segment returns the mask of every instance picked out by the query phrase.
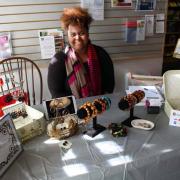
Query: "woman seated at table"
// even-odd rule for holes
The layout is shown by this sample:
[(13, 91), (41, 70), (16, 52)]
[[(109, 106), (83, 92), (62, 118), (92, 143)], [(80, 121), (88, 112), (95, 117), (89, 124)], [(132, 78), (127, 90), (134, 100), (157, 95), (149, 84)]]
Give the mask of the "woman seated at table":
[(48, 86), (53, 99), (54, 98), (70, 95), (73, 95), (77, 98), (81, 98), (85, 97), (98, 95), (108, 93), (112, 93), (114, 88), (114, 75), (113, 64), (110, 57), (107, 53), (103, 48), (96, 45), (92, 44), (89, 38), (89, 26), (92, 21), (92, 17), (90, 15), (87, 10), (80, 7), (74, 7), (65, 9), (61, 17), (61, 26), (67, 33), (68, 40), (69, 44), (64, 51), (61, 51), (55, 54), (56, 55), (52, 58), (48, 68)]

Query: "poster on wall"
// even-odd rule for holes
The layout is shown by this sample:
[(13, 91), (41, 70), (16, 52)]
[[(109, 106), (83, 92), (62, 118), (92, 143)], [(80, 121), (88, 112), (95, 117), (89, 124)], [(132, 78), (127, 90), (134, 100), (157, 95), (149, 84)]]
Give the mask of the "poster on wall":
[(0, 60), (10, 57), (12, 54), (11, 38), (10, 33), (8, 32), (6, 33), (0, 33)]
[(136, 10), (147, 11), (151, 11), (155, 10), (156, 4), (156, 0), (137, 0), (136, 6)]
[(137, 25), (136, 40), (139, 41), (144, 41), (145, 39), (145, 21), (143, 20), (137, 20)]
[(161, 13), (163, 14), (156, 14), (156, 33), (164, 33), (165, 25), (165, 14)]
[(111, 0), (111, 6), (114, 7), (132, 7), (132, 0)]
[(154, 15), (145, 15), (145, 22), (146, 36), (152, 36), (154, 33)]
[(64, 42), (63, 31), (59, 29), (48, 29), (46, 30), (39, 30), (38, 33), (40, 45), (41, 54), (41, 58), (44, 59), (48, 59), (53, 57), (55, 53), (63, 49), (64, 47)]
[(86, 8), (87, 8), (89, 12), (92, 16), (93, 19), (96, 20), (104, 20), (104, 0), (81, 0), (81, 7)]
[(125, 41), (128, 43), (137, 43), (137, 37), (136, 39), (137, 35), (137, 21), (132, 21), (128, 20), (125, 24)]
[(22, 151), (22, 147), (16, 131), (11, 117), (10, 114), (8, 114), (4, 116), (2, 117), (4, 118), (0, 119), (0, 140), (1, 138), (0, 145), (0, 178), (2, 175), (6, 170), (14, 161), (17, 157)]

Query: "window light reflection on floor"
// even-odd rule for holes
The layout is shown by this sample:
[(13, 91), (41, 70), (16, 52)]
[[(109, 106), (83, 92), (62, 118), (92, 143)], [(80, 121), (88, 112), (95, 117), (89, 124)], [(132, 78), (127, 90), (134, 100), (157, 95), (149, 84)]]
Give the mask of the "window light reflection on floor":
[(165, 153), (173, 151), (173, 149), (165, 149), (160, 152)]
[(77, 159), (76, 158), (77, 156), (75, 154), (72, 149), (68, 150), (62, 157), (63, 162), (65, 160)]
[(130, 156), (126, 155), (127, 156), (122, 156), (115, 158), (111, 158), (113, 159), (108, 160), (108, 164), (111, 166), (117, 166), (123, 164), (129, 163), (132, 162), (132, 158)]
[(102, 154), (114, 154), (122, 152), (123, 150), (122, 146), (121, 146), (116, 143), (112, 141), (105, 141), (101, 142), (95, 143), (95, 146), (99, 149)]
[(155, 146), (155, 144), (143, 144), (143, 147), (147, 148), (151, 148)]
[(86, 140), (92, 141), (95, 140), (103, 139), (105, 137), (101, 134), (98, 135), (94, 137), (93, 138), (87, 135), (83, 135), (83, 138)]
[(53, 138), (51, 138), (43, 142), (46, 144), (56, 144), (60, 142), (60, 140)]
[(63, 169), (68, 176), (71, 177), (79, 175), (88, 173), (88, 171), (85, 165), (81, 164), (71, 164), (73, 165), (68, 165), (63, 167)]

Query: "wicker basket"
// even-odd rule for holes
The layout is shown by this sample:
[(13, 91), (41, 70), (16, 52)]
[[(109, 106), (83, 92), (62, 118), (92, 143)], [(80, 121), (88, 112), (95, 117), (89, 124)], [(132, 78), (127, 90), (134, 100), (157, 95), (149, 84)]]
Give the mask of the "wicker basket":
[(47, 134), (51, 137), (58, 139), (64, 139), (73, 135), (77, 132), (78, 128), (78, 122), (77, 117), (78, 116), (69, 114), (65, 116), (58, 116), (60, 117), (53, 118), (53, 121), (47, 125)]

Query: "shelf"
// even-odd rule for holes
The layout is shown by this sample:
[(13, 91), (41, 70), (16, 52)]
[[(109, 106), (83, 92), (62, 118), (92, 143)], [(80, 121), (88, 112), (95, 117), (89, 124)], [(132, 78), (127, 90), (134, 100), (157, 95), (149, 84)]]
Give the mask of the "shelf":
[(179, 32), (167, 32), (165, 33), (170, 35), (171, 34), (180, 34), (180, 30)]
[(177, 45), (175, 44), (165, 44), (165, 47), (175, 47)]
[(173, 57), (174, 49), (175, 49), (178, 38), (180, 38), (180, 0), (168, 0), (168, 6), (169, 4), (167, 11), (166, 27), (165, 42), (164, 46), (163, 65), (163, 69), (162, 67), (163, 72), (164, 72), (171, 69), (180, 69), (180, 59), (178, 59)]
[(180, 19), (176, 20), (177, 19), (174, 19), (170, 20), (172, 19), (167, 19), (167, 22), (180, 22)]

